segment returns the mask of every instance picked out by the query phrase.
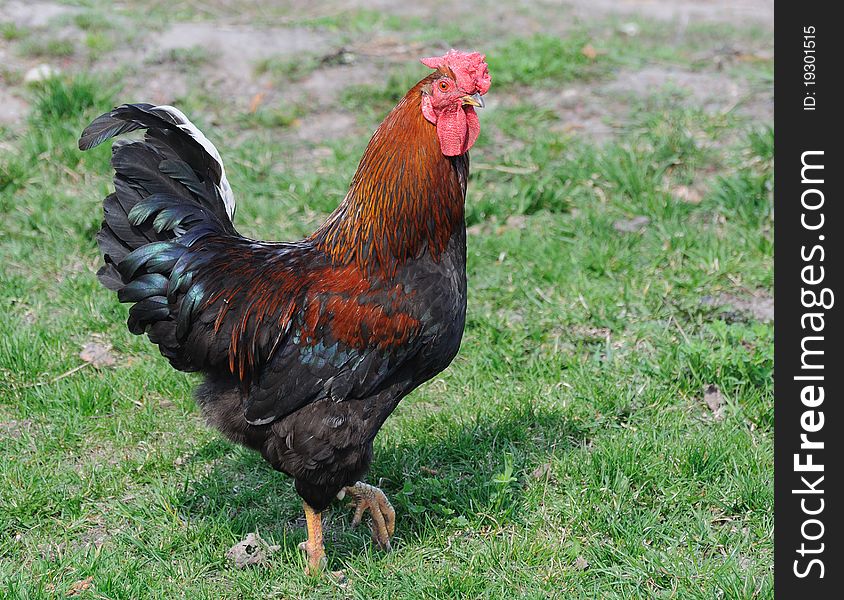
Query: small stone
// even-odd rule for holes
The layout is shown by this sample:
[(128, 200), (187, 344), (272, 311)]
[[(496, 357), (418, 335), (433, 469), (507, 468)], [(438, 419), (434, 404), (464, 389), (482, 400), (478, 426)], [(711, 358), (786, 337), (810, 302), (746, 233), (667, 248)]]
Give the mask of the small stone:
[(614, 222), (613, 227), (616, 231), (624, 233), (631, 233), (642, 232), (650, 222), (649, 218), (645, 216), (637, 216), (627, 220), (619, 220)]
[(636, 23), (632, 22), (628, 22), (620, 25), (618, 30), (626, 36), (633, 37), (639, 34), (640, 28)]
[(706, 387), (704, 394), (704, 401), (713, 414), (713, 417), (717, 420), (723, 420), (724, 416), (724, 406), (726, 405), (726, 401), (717, 385), (711, 384)]
[(28, 70), (24, 76), (24, 83), (33, 83), (48, 80), (57, 76), (61, 73), (59, 69), (48, 64), (40, 64)]

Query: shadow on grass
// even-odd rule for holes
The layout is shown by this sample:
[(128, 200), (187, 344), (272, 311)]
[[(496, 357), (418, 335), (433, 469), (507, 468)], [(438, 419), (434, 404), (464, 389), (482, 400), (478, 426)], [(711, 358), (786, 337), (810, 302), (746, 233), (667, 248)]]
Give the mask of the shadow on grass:
[[(463, 422), (440, 420), (430, 429), (425, 422), (413, 424), (416, 435), (387, 446), (377, 444), (369, 481), (380, 485), (397, 510), (397, 541), (425, 542), (429, 537), (439, 535), (443, 527), (479, 527), (487, 518), (499, 525), (524, 521), (526, 510), (525, 491), (535, 471), (551, 459), (551, 455), (577, 446), (587, 439), (589, 431), (557, 411), (518, 410), (510, 412), (499, 420), (487, 415)], [(292, 548), (305, 537), (301, 500), (294, 491), (292, 479), (273, 470), (258, 454), (218, 439), (204, 446), (191, 460), (214, 464), (208, 473), (189, 483), (177, 507), (188, 519), (225, 520), (234, 535), (240, 537), (254, 531)], [(329, 553), (339, 560), (362, 552), (369, 543), (368, 527), (350, 529), (351, 511), (344, 502), (337, 502), (323, 514)]]

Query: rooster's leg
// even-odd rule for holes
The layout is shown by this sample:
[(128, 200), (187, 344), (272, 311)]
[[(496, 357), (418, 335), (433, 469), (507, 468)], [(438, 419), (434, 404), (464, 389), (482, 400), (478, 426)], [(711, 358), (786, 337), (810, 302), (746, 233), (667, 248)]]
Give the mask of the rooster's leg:
[(321, 514), (317, 512), (306, 503), (304, 503), (304, 509), (306, 518), (308, 538), (306, 542), (301, 543), (299, 547), (307, 554), (308, 564), (306, 571), (309, 575), (315, 575), (319, 573), (323, 567), (326, 561), (323, 541), (323, 537), (321, 519)]
[(362, 482), (357, 482), (352, 486), (348, 486), (343, 490), (355, 500), (355, 511), (352, 523), (353, 527), (360, 523), (365, 510), (369, 509), (372, 519), (372, 529), (373, 539), (382, 549), (391, 550), (390, 539), (394, 533), (395, 525), (395, 511), (383, 491), (376, 487)]

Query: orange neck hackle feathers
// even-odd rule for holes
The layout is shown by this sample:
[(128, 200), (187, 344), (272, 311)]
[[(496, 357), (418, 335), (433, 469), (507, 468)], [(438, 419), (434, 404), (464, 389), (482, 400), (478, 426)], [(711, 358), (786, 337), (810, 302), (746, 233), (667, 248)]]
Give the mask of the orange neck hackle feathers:
[(432, 74), (413, 87), (379, 126), (366, 149), (344, 200), (314, 235), (317, 244), (339, 264), (354, 262), (367, 272), (375, 271), (387, 276), (394, 274), (398, 266), (415, 257), (426, 247), (435, 259), (439, 258), (456, 229), (463, 225), (464, 207), (464, 188), (453, 162), (465, 159), (445, 157), (441, 150), (435, 126), (425, 119), (421, 110), (422, 90), (436, 75)]
[(463, 226), (465, 193), (468, 174), (468, 150), (477, 138), (480, 126), (472, 106), (484, 106), (479, 97), (490, 89), (490, 78), (484, 54), (451, 50), (443, 56), (424, 58), (420, 62), (436, 70), (414, 86), (384, 120), (373, 136), (364, 153), (345, 199), (312, 238), (338, 264), (354, 263), (365, 272), (391, 276), (402, 263), (418, 256), (425, 248), (437, 261), (458, 228)]

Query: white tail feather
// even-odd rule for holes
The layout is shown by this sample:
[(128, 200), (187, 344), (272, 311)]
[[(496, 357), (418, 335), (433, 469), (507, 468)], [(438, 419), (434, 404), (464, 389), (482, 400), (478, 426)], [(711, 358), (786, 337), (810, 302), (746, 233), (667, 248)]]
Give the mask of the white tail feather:
[(225, 173), (225, 169), (219, 152), (210, 140), (178, 109), (169, 105), (156, 106), (154, 110), (159, 110), (170, 114), (174, 119), (175, 124), (183, 131), (189, 135), (198, 142), (213, 159), (219, 164), (221, 176), (219, 185), (217, 186), (224, 203), (226, 211), (230, 219), (233, 219), (236, 206), (236, 201)]

